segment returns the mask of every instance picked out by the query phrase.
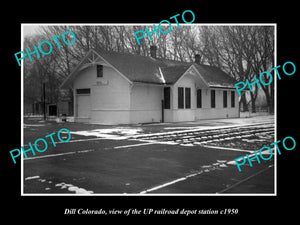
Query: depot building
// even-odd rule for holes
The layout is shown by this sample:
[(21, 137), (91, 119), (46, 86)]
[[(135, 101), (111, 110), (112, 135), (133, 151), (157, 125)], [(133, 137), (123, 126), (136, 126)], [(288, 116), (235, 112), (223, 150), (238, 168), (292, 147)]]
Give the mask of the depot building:
[(160, 122), (170, 122), (191, 121), (216, 118), (228, 118), (239, 117), (239, 111), (238, 96), (234, 86), (237, 81), (219, 68), (200, 64), (200, 55), (195, 55), (195, 61), (190, 63), (158, 58), (156, 55), (157, 46), (150, 46), (150, 57), (132, 54), (91, 49), (61, 85), (62, 89), (72, 88), (74, 96), (74, 113), (75, 121), (99, 124), (130, 124)]

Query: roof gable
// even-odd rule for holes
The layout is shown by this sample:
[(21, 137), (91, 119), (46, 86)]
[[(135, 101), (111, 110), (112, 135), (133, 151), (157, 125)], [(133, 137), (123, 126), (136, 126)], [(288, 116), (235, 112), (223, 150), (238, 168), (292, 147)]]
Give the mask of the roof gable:
[(135, 82), (156, 83), (161, 84), (163, 83), (161, 77), (160, 79), (160, 74), (159, 67), (164, 65), (161, 62), (155, 59), (148, 57), (137, 55), (127, 53), (107, 52), (99, 52), (99, 54), (113, 66), (116, 68), (131, 81)]
[(204, 80), (205, 80), (209, 87), (214, 88), (235, 88), (235, 86), (234, 86), (237, 81), (226, 73), (220, 69), (216, 67), (212, 66), (205, 65), (193, 64), (201, 75)]
[(197, 71), (201, 77), (209, 87), (214, 88), (222, 87), (225, 88), (235, 88), (234, 85), (237, 81), (221, 70), (216, 67), (205, 65), (201, 65), (194, 63), (189, 63), (172, 60), (163, 59), (159, 59), (127, 53), (122, 53), (110, 51), (94, 50), (90, 50), (79, 64), (66, 79), (61, 86), (62, 88), (66, 88), (66, 84), (71, 83), (68, 81), (75, 79), (76, 75), (85, 62), (87, 61), (87, 56), (93, 53), (96, 54), (111, 66), (116, 69), (116, 71), (126, 78), (130, 82), (138, 82), (164, 85), (168, 84), (171, 85), (176, 83), (180, 78), (192, 65)]
[(176, 83), (183, 74), (187, 71), (190, 66), (191, 65), (177, 65), (173, 66), (166, 66), (161, 68), (163, 74), (166, 82), (166, 84), (172, 84)]

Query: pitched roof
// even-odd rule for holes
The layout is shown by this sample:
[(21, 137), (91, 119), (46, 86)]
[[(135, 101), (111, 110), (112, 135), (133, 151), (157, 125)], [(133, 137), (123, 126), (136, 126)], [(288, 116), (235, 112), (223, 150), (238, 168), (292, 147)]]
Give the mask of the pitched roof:
[(193, 64), (201, 75), (208, 85), (209, 87), (214, 88), (219, 88), (223, 87), (228, 88), (235, 88), (234, 84), (238, 82), (233, 78), (226, 73), (220, 69), (216, 67), (212, 66), (205, 65)]
[(176, 82), (187, 70), (193, 64), (189, 63), (191, 64), (184, 65), (180, 65), (166, 66), (161, 68), (163, 74), (166, 82), (168, 84), (172, 84), (176, 83)]
[(131, 81), (134, 82), (138, 82), (153, 83), (162, 84), (163, 82), (160, 76), (159, 66), (160, 67), (165, 65), (162, 62), (149, 57), (126, 53), (110, 52), (99, 51), (98, 53), (108, 62), (114, 67)]
[[(155, 59), (151, 57), (143, 56), (127, 53), (122, 53), (110, 51), (100, 51), (90, 50), (94, 51), (129, 80), (132, 82), (137, 82), (159, 84), (163, 85), (168, 84), (174, 84), (193, 64), (201, 76), (206, 82), (210, 87), (218, 87), (235, 88), (234, 84), (237, 82), (236, 80), (218, 68), (211, 66), (205, 65), (201, 65), (194, 63), (189, 63), (172, 60), (162, 59)], [(76, 71), (73, 71), (70, 75), (66, 80), (76, 75)], [(68, 82), (65, 81), (61, 86)], [(76, 66), (75, 70), (79, 68)]]

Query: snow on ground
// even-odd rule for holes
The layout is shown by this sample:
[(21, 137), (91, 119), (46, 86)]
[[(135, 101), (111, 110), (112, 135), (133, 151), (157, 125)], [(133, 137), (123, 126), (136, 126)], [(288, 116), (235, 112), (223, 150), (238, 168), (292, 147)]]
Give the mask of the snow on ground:
[(129, 138), (142, 132), (143, 132), (143, 129), (142, 128), (124, 127), (115, 127), (117, 128), (103, 129), (98, 129), (83, 131), (72, 131), (71, 134), (74, 134), (86, 136), (95, 136), (101, 138), (116, 140), (120, 140)]
[[(54, 184), (54, 186), (57, 190), (57, 188), (63, 189), (67, 189), (70, 192), (75, 192), (75, 194), (93, 194), (94, 192), (90, 190), (86, 190), (86, 189), (75, 186), (72, 184), (68, 184), (63, 182), (61, 183)], [(40, 179), (40, 176), (33, 176), (31, 177), (27, 177), (26, 176), (25, 181), (32, 180), (36, 180), (43, 183), (51, 184), (54, 183), (50, 180), (42, 179)], [(44, 189), (48, 191), (52, 189), (50, 187), (47, 187)]]
[(61, 187), (61, 189), (63, 189), (67, 188), (69, 190), (67, 191), (74, 192), (77, 194), (91, 194), (95, 193), (92, 191), (88, 191), (83, 188), (80, 188), (71, 184), (67, 184), (63, 182), (61, 183), (59, 183), (54, 186), (57, 187)]
[[(246, 118), (236, 118), (222, 119), (202, 120), (190, 122), (184, 122), (168, 124), (150, 124), (137, 127), (135, 126), (121, 126), (109, 128), (98, 129), (77, 131), (71, 131), (71, 134), (86, 136), (93, 136), (99, 138), (115, 140), (121, 140), (139, 136), (150, 135), (150, 136), (155, 133), (157, 134), (174, 133), (187, 131), (192, 130), (208, 130), (229, 127), (241, 126), (248, 125), (252, 125), (260, 123), (275, 123), (274, 116), (258, 116), (260, 117)], [(161, 125), (161, 128), (156, 129), (154, 128)]]
[[(214, 129), (221, 128), (229, 126), (237, 126), (248, 125), (258, 123), (274, 123), (275, 125), (275, 120), (273, 115), (270, 115), (266, 116), (259, 116), (247, 118), (236, 118), (216, 119), (201, 120), (189, 122), (184, 122), (176, 123), (177, 126), (171, 125), (173, 126), (167, 126), (163, 129), (165, 130), (182, 130), (203, 129)], [(192, 125), (189, 127), (185, 125), (187, 125)], [(186, 126), (181, 126), (184, 125)]]
[(24, 128), (37, 127), (41, 127), (46, 125), (44, 124), (24, 124)]
[(29, 177), (25, 178), (25, 182), (27, 180), (37, 179), (41, 177), (38, 176), (31, 176), (33, 177)]

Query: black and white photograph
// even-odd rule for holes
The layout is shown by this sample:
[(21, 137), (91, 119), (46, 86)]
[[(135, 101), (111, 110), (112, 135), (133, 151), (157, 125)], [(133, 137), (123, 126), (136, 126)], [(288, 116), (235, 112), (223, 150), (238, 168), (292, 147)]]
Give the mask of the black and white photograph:
[[(81, 194), (148, 194), (152, 195), (235, 194), (276, 194), (275, 152), (268, 146), (275, 141), (275, 77), (273, 72), (260, 75), (260, 71), (268, 71), (275, 66), (276, 24), (213, 24), (161, 25), (158, 30), (155, 25), (87, 25), (45, 25), (23, 24), (24, 51), (17, 58), (23, 57), (23, 115), (24, 149), (27, 153), (23, 157), (23, 194)], [(146, 34), (138, 40), (133, 34)], [(292, 65), (286, 65), (287, 71), (293, 71)], [(59, 132), (63, 128), (69, 130)]]
[(298, 171), (297, 132), (298, 127), (297, 86), (298, 45), (295, 6), (282, 3), (280, 7), (264, 6), (253, 2), (234, 5), (227, 2), (207, 4), (200, 2), (192, 6), (183, 2), (169, 4), (115, 2), (111, 5), (103, 2), (68, 2), (67, 7), (62, 3), (17, 5), (19, 10), (3, 15), (3, 85), (6, 91), (2, 98), (3, 139), (2, 185), (5, 194), (3, 215), (10, 219), (20, 217), (20, 222), (41, 223), (85, 223), (126, 222), (132, 219), (141, 219), (141, 222), (172, 223), (170, 219), (187, 223), (215, 223), (215, 219), (222, 223), (263, 222), (272, 223), (282, 218), (291, 220), (297, 215), (298, 207), (294, 202), (298, 193), (297, 176)]

